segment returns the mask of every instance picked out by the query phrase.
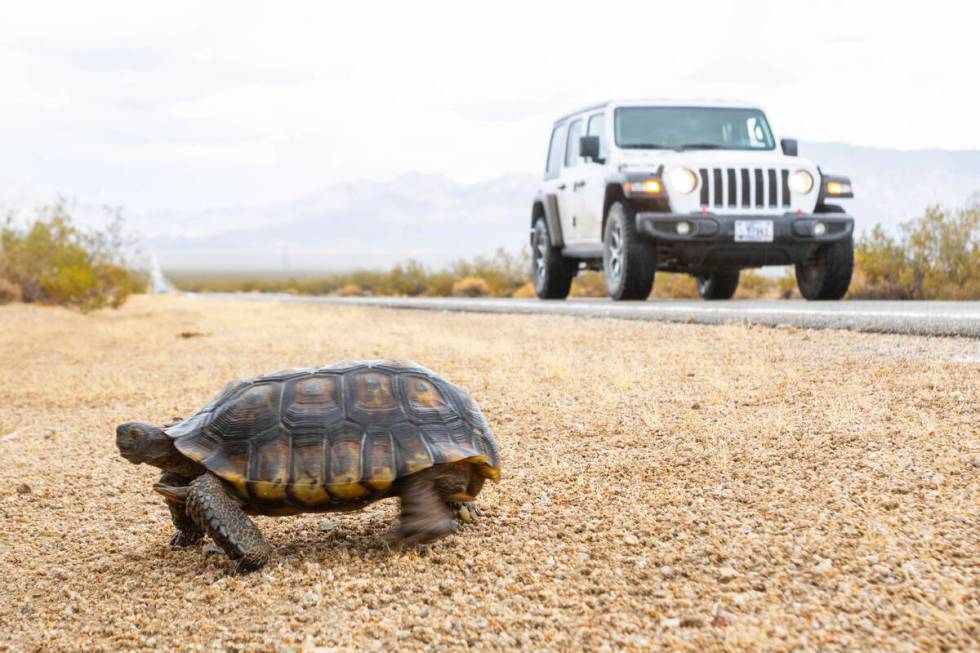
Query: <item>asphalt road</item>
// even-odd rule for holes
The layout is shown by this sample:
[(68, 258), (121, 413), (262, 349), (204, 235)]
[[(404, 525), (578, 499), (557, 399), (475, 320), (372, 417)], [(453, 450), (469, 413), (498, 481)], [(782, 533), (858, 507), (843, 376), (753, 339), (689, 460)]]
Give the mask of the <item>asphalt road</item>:
[(669, 300), (634, 302), (615, 302), (599, 299), (573, 299), (565, 301), (542, 301), (534, 299), (491, 299), (303, 296), (249, 293), (235, 294), (207, 293), (207, 297), (230, 297), (253, 300), (314, 302), (337, 304), (378, 306), (391, 308), (501, 313), (554, 314), (641, 320), (702, 323), (706, 324), (747, 323), (774, 326), (782, 325), (820, 329), (845, 329), (871, 332), (980, 338), (980, 302), (904, 301), (848, 301), (826, 302), (743, 300), (715, 302), (692, 300)]

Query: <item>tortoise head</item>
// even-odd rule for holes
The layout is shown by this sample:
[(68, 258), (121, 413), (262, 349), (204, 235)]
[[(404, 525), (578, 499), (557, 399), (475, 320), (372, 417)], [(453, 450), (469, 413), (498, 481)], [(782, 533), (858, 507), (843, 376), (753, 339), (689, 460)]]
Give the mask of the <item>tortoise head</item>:
[(159, 468), (165, 471), (185, 475), (194, 475), (195, 470), (199, 473), (197, 464), (184, 456), (176, 448), (172, 439), (159, 427), (139, 422), (126, 422), (116, 427), (116, 443), (122, 457), (134, 464), (145, 463)]

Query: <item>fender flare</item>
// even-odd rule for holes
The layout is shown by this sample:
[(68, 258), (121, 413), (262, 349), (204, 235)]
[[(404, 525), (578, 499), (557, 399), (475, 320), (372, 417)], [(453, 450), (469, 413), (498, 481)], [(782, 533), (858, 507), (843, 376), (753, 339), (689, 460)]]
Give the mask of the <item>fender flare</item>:
[(551, 193), (539, 192), (535, 199), (532, 211), (531, 222), (531, 229), (533, 230), (536, 220), (543, 216), (547, 226), (552, 247), (564, 247), (564, 242), (557, 199), (557, 194)]

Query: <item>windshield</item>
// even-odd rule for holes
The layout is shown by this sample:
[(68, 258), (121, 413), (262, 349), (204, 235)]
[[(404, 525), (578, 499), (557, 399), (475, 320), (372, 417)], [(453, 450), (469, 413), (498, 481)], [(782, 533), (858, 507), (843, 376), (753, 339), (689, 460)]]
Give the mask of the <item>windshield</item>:
[(667, 149), (679, 149), (773, 150), (774, 146), (772, 134), (764, 114), (756, 109), (700, 107), (620, 107), (615, 112), (615, 143), (622, 148)]

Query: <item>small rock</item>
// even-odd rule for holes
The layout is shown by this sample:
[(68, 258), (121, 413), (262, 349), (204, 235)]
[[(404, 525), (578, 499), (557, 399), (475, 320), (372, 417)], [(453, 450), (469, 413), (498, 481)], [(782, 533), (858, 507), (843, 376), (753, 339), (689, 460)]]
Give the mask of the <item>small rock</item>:
[(16, 493), (23, 495), (32, 493), (32, 488), (26, 483), (22, 483), (16, 486)]
[(733, 580), (738, 577), (738, 572), (733, 568), (729, 566), (719, 568), (718, 573), (718, 578), (720, 582), (725, 583), (729, 582)]
[(691, 404), (691, 409), (693, 410), (697, 410), (701, 408), (701, 406), (699, 402), (696, 401)]
[(673, 568), (669, 566), (666, 565), (659, 567), (658, 571), (660, 575), (666, 578), (673, 576), (674, 572)]
[(669, 628), (676, 628), (680, 626), (682, 620), (675, 618), (665, 618), (660, 621), (662, 627)]
[(302, 594), (302, 600), (304, 604), (310, 607), (316, 606), (322, 601), (323, 597), (319, 592), (314, 591), (310, 591)]
[(0, 441), (9, 441), (14, 439), (20, 435), (21, 431), (19, 430), (15, 430), (4, 435), (0, 437)]
[(718, 610), (711, 622), (711, 625), (715, 627), (725, 627), (731, 625), (737, 620), (735, 615), (724, 610)]
[(633, 533), (628, 533), (623, 538), (625, 543), (629, 545), (635, 545), (639, 544), (639, 540)]
[(325, 520), (320, 526), (320, 531), (325, 532), (332, 531), (338, 528), (338, 524), (329, 520)]
[(695, 616), (687, 616), (680, 620), (680, 626), (684, 628), (700, 628), (705, 625), (705, 621), (702, 617), (694, 615)]
[(814, 566), (813, 571), (819, 574), (825, 574), (829, 573), (833, 571), (833, 566), (830, 560), (825, 559), (820, 562)]

